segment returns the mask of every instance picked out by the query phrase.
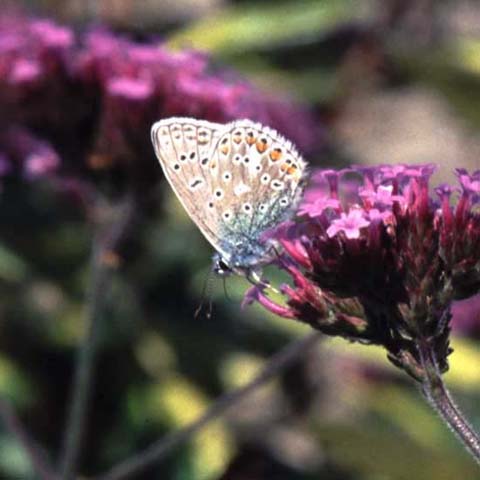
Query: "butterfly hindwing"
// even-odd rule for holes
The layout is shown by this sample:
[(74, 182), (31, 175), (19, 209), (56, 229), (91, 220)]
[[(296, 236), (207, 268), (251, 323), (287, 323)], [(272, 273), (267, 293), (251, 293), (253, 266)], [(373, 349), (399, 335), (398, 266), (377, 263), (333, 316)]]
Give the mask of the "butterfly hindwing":
[(225, 232), (222, 237), (231, 237), (238, 240), (232, 248), (237, 248), (242, 239), (257, 243), (262, 232), (280, 223), (294, 208), (301, 194), (305, 171), (305, 163), (292, 144), (275, 131), (248, 120), (240, 120), (227, 125), (225, 130), (214, 149), (217, 153), (219, 171), (214, 181), (222, 191), (221, 210), (218, 214)]

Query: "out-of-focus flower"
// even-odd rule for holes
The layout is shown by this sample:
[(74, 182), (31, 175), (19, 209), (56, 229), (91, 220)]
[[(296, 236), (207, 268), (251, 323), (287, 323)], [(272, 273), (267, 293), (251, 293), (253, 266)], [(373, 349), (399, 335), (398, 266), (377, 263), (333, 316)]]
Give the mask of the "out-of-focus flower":
[(466, 299), (454, 302), (452, 306), (452, 330), (459, 335), (472, 337), (478, 339), (480, 338), (480, 294)]
[(3, 128), (21, 131), (42, 143), (42, 148), (33, 154), (21, 142), (10, 142), (0, 135), (0, 154), (15, 158), (15, 164), (25, 163), (22, 168), (29, 178), (61, 174), (70, 177), (95, 178), (92, 171), (112, 169), (122, 174), (108, 177), (119, 179), (142, 192), (158, 178), (159, 173), (149, 139), (150, 126), (159, 119), (174, 116), (191, 116), (212, 121), (225, 122), (245, 117), (265, 123), (277, 129), (304, 149), (312, 147), (318, 137), (319, 130), (310, 113), (288, 101), (265, 94), (231, 72), (224, 70), (211, 72), (209, 57), (199, 52), (189, 50), (174, 52), (158, 41), (140, 43), (101, 29), (93, 29), (77, 36), (70, 27), (61, 26), (50, 20), (38, 20), (11, 14), (0, 17), (0, 96), (1, 124)]
[[(391, 361), (419, 380), (425, 376), (420, 355), (423, 347), (434, 352), (441, 372), (448, 368), (447, 357), (450, 352), (449, 337), (452, 301), (466, 298), (480, 291), (480, 176), (478, 172), (472, 174), (458, 169), (457, 174), (461, 188), (443, 185), (436, 189), (436, 198), (430, 196), (429, 181), (435, 166), (430, 165), (404, 166), (356, 167), (340, 172), (323, 170), (313, 174), (314, 183), (299, 210), (303, 218), (296, 223), (288, 222), (268, 234), (285, 248), (276, 263), (291, 276), (294, 284), (281, 286), (286, 302), (280, 305), (270, 299), (264, 286), (253, 287), (246, 296), (246, 303), (257, 301), (276, 314), (303, 321), (328, 334), (344, 336), (353, 340), (384, 345)], [(357, 184), (355, 197), (350, 186)]]

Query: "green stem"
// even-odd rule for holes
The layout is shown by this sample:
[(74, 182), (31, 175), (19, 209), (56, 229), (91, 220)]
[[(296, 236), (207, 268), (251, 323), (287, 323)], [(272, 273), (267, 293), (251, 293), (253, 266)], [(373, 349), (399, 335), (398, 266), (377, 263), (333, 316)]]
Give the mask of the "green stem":
[(435, 355), (431, 348), (427, 344), (423, 344), (419, 347), (420, 357), (425, 373), (425, 377), (421, 387), (424, 395), (428, 401), (435, 409), (461, 442), (477, 463), (480, 463), (480, 439), (477, 433), (465, 418), (463, 414), (452, 399), (451, 395), (444, 383), (436, 361)]
[[(63, 450), (60, 462), (61, 480), (73, 480), (80, 455), (93, 379), (95, 362), (98, 348), (100, 322), (113, 275), (116, 269), (114, 258), (114, 251), (132, 223), (132, 217), (136, 211), (132, 197), (127, 197), (126, 201), (114, 208), (106, 207), (98, 202), (95, 218), (94, 234), (91, 258), (91, 270), (86, 311), (86, 334), (78, 352), (72, 390), (70, 407), (64, 435)], [(107, 218), (102, 221), (102, 216)]]

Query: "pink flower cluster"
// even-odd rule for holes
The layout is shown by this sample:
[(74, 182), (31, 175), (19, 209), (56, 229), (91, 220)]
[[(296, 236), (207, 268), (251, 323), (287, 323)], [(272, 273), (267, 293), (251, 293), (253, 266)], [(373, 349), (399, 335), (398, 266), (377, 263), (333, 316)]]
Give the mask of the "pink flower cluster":
[(298, 212), (299, 221), (282, 224), (271, 236), (283, 246), (284, 253), (275, 262), (292, 277), (293, 285), (282, 285), (286, 303), (280, 304), (269, 299), (265, 286), (256, 286), (247, 292), (246, 303), (257, 301), (276, 314), (306, 322), (325, 333), (386, 346), (390, 360), (417, 378), (422, 376), (418, 351), (419, 342), (426, 342), (435, 349), (440, 370), (448, 369), (447, 357), (450, 352), (449, 337), (452, 301), (467, 298), (480, 292), (480, 170), (470, 174), (461, 168), (456, 171), (459, 186), (441, 185), (435, 189), (436, 197), (430, 196), (429, 181), (436, 167), (432, 164), (415, 166), (402, 165), (370, 167), (355, 167), (341, 171), (321, 170), (312, 175), (313, 184), (306, 194)]
[(224, 69), (213, 72), (208, 56), (195, 51), (171, 51), (161, 41), (136, 42), (105, 30), (95, 29), (78, 35), (69, 27), (61, 26), (50, 20), (29, 19), (21, 16), (4, 14), (0, 19), (0, 154), (1, 161), (0, 177), (17, 171), (30, 178), (62, 169), (70, 173), (83, 174), (94, 169), (122, 169), (122, 177), (140, 182), (140, 187), (158, 177), (158, 171), (149, 140), (150, 125), (158, 119), (173, 116), (192, 116), (212, 121), (226, 122), (236, 118), (249, 118), (271, 125), (305, 149), (311, 148), (318, 139), (318, 128), (309, 112), (286, 100), (261, 92), (235, 74)]

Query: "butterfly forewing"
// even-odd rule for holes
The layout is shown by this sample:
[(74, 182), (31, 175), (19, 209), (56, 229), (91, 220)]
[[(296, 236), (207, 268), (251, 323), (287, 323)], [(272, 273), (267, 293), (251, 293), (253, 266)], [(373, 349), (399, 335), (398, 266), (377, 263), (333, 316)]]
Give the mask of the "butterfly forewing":
[(151, 133), (156, 155), (171, 186), (190, 217), (191, 217), (214, 248), (219, 249), (218, 228), (218, 211), (211, 200), (212, 196), (212, 178), (209, 167), (212, 157), (212, 152), (221, 132), (225, 127), (224, 125), (187, 118), (174, 118), (158, 121), (153, 125)]

